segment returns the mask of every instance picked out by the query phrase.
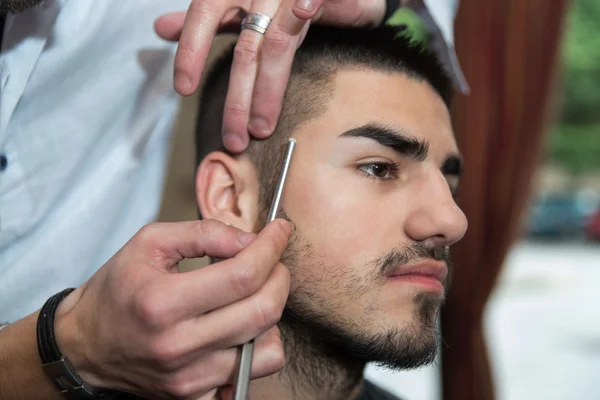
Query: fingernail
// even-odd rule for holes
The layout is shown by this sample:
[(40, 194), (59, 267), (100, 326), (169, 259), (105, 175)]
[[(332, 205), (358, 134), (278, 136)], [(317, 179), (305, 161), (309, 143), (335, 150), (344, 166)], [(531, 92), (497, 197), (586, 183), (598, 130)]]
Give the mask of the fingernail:
[(179, 73), (180, 74), (176, 74), (175, 83), (175, 87), (176, 91), (187, 94), (191, 91), (192, 85), (191, 79), (187, 75)]
[(223, 137), (223, 143), (225, 147), (229, 150), (233, 152), (241, 152), (245, 150), (245, 144), (242, 138), (237, 134), (230, 133), (226, 133)]
[(242, 232), (239, 235), (239, 239), (240, 243), (244, 246), (246, 246), (251, 243), (255, 239), (256, 235), (254, 233)]
[(250, 129), (253, 134), (258, 135), (264, 138), (265, 137), (269, 136), (271, 132), (268, 122), (263, 118), (259, 117), (255, 117), (251, 119), (250, 124)]
[(291, 225), (288, 221), (281, 219), (278, 218), (276, 221), (284, 232), (289, 236), (291, 234), (292, 228), (291, 230)]
[(313, 1), (311, 0), (297, 0), (296, 3), (296, 7), (310, 12), (313, 11), (314, 7)]

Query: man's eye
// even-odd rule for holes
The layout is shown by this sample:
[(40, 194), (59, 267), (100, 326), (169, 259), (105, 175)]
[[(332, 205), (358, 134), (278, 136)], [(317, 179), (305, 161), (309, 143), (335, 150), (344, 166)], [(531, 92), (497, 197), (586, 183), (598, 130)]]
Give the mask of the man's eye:
[(395, 179), (397, 176), (398, 168), (396, 164), (386, 163), (370, 163), (368, 164), (360, 165), (359, 168), (366, 176), (379, 179)]

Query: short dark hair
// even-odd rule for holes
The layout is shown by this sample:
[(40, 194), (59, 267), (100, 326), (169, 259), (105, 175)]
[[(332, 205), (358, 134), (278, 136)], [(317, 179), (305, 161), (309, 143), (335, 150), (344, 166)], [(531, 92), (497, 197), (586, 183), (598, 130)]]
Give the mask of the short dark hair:
[[(371, 29), (345, 28), (312, 26), (303, 43), (296, 53), (279, 120), (273, 135), (269, 139), (252, 140), (246, 153), (257, 168), (261, 186), (259, 204), (264, 212), (269, 206), (269, 200), (273, 195), (286, 141), (300, 124), (317, 117), (323, 112), (333, 91), (333, 78), (337, 70), (347, 68), (364, 68), (379, 71), (401, 73), (412, 79), (425, 82), (437, 92), (448, 107), (450, 107), (452, 88), (450, 81), (436, 57), (417, 43), (413, 43), (396, 28), (386, 27)], [(198, 164), (211, 151), (226, 151), (222, 145), (221, 134), (222, 119), (233, 56), (233, 47), (214, 64), (208, 74), (202, 92), (196, 130), (196, 151)]]

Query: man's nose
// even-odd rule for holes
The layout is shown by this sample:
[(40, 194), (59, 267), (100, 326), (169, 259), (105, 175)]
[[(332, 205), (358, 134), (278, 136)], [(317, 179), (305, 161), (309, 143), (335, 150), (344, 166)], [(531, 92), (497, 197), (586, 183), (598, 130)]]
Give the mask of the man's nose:
[(468, 224), (465, 214), (461, 210), (456, 203), (446, 181), (443, 176), (434, 178), (422, 187), (417, 201), (414, 205), (405, 225), (406, 234), (412, 239), (419, 242), (427, 242), (432, 247), (450, 246), (460, 240), (465, 234)]

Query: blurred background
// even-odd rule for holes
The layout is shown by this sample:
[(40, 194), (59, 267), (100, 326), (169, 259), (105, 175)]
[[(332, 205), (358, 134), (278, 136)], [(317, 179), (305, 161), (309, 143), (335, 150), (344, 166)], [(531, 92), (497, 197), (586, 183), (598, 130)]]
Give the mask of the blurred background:
[(596, 0), (573, 0), (568, 8), (559, 49), (557, 82), (550, 114), (550, 125), (545, 133), (541, 156), (534, 176), (528, 208), (522, 215), (522, 233), (510, 251), (486, 309), (484, 323), (497, 399), (600, 399), (600, 290), (600, 170), (600, 3)]
[[(455, 251), (456, 278), (440, 323), (445, 337), (437, 364), (417, 371), (394, 373), (369, 366), (367, 376), (406, 400), (454, 400), (477, 399), (524, 400), (600, 400), (600, 280), (600, 0), (549, 1), (545, 0), (482, 1), (462, 0), (455, 24), (457, 53), (472, 91), (469, 96), (457, 95), (454, 117), (457, 135), (465, 158), (466, 172), (459, 200), (471, 223), (468, 234)], [(195, 164), (193, 140), (197, 98), (191, 96), (184, 100), (176, 132), (160, 221), (195, 220), (194, 180)], [(407, 24), (414, 39), (427, 43), (428, 34), (419, 17), (407, 10), (399, 10), (393, 22)], [(213, 56), (235, 38), (226, 35), (215, 42)], [(204, 261), (184, 262), (182, 269), (198, 268)]]

